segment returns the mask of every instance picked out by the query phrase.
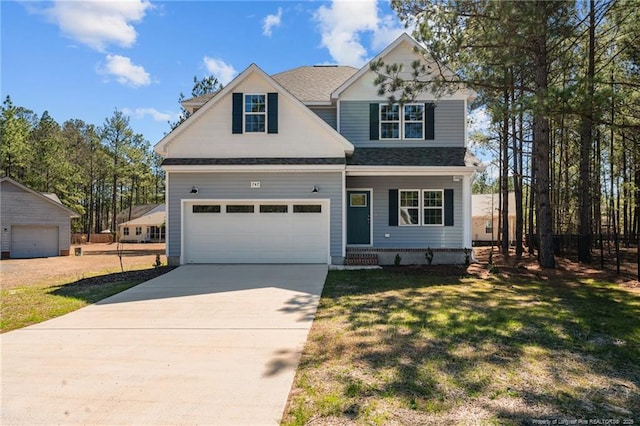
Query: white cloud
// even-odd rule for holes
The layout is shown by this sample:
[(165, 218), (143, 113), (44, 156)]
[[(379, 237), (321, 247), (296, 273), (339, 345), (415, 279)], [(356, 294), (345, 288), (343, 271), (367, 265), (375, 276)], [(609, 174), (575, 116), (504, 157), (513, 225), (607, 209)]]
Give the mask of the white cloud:
[(150, 116), (154, 121), (161, 122), (166, 122), (177, 118), (178, 114), (172, 113), (167, 113), (161, 112), (153, 108), (137, 108), (133, 110), (127, 108), (123, 108), (122, 111), (124, 114), (138, 119), (142, 119), (147, 116)]
[(115, 76), (119, 83), (136, 87), (149, 85), (151, 82), (150, 75), (145, 71), (143, 67), (132, 63), (130, 58), (118, 55), (106, 55), (107, 64), (99, 70), (101, 73)]
[(203, 59), (207, 71), (216, 77), (220, 84), (225, 85), (229, 83), (237, 74), (237, 72), (233, 66), (225, 63), (223, 60), (206, 56)]
[(377, 0), (333, 0), (329, 7), (323, 5), (314, 13), (314, 18), (318, 23), (322, 38), (321, 45), (327, 48), (333, 59), (339, 64), (361, 67), (370, 59), (367, 49), (361, 40), (361, 36), (366, 33), (371, 33), (372, 48), (377, 51), (384, 47), (400, 35), (403, 31), (399, 22), (390, 15), (379, 16), (379, 10), (377, 6)]
[(282, 13), (282, 8), (278, 8), (278, 11), (276, 15), (271, 15), (273, 14), (268, 15), (264, 18), (263, 25), (263, 35), (268, 36), (266, 37), (271, 37), (272, 33), (272, 27), (279, 27), (281, 23)]
[(142, 20), (147, 10), (153, 7), (148, 0), (86, 0), (80, 1), (56, 0), (50, 8), (45, 9), (43, 13), (60, 28), (65, 35), (98, 51), (104, 51), (107, 46), (113, 44), (123, 47), (130, 47), (135, 43), (137, 36), (136, 30), (131, 24)]

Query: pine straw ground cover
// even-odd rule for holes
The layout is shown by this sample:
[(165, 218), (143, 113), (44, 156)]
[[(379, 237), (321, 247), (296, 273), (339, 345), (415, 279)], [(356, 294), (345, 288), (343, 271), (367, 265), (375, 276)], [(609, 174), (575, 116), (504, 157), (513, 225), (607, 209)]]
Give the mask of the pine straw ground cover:
[(316, 424), (403, 424), (576, 424), (640, 424), (640, 293), (636, 282), (622, 283), (598, 273), (564, 265), (552, 272), (536, 270), (531, 264), (502, 268), (489, 274), (485, 265), (472, 268), (393, 268), (371, 271), (330, 271), (319, 308), (300, 363), (282, 423), (287, 425)]

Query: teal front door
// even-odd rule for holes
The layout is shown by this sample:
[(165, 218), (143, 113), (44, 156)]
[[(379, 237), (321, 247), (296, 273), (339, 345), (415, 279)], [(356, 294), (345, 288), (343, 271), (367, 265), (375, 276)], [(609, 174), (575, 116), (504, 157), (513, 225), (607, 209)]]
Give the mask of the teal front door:
[(347, 191), (347, 244), (358, 245), (367, 245), (371, 244), (371, 205), (370, 201), (371, 191), (353, 191)]

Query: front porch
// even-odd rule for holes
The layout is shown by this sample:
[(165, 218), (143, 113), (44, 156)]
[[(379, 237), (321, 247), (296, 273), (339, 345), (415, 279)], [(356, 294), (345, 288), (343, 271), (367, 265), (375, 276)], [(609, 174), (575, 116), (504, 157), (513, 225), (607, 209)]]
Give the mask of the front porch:
[[(399, 265), (419, 265), (428, 264), (426, 254), (429, 248), (384, 248), (346, 247), (345, 265), (351, 266), (396, 265), (396, 255), (400, 260)], [(473, 253), (471, 248), (430, 248), (433, 254), (432, 261), (432, 265), (443, 264), (465, 264), (473, 259)]]

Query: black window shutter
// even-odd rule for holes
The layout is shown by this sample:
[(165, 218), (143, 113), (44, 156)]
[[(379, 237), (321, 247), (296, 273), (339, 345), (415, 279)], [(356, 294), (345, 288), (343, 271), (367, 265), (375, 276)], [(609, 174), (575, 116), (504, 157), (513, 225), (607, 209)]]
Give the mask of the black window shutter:
[(278, 93), (267, 93), (267, 109), (268, 113), (267, 122), (267, 132), (271, 134), (278, 133)]
[(370, 106), (370, 140), (379, 140), (379, 104), (373, 102)]
[(398, 201), (398, 189), (389, 189), (389, 226), (398, 226), (398, 216), (399, 212)]
[(243, 93), (232, 93), (232, 134), (239, 134), (243, 133)]
[(453, 193), (454, 193), (453, 189), (444, 189), (444, 226), (454, 226), (454, 200)]
[(435, 105), (432, 103), (425, 103), (425, 140), (435, 140), (435, 125), (434, 121), (435, 115)]

